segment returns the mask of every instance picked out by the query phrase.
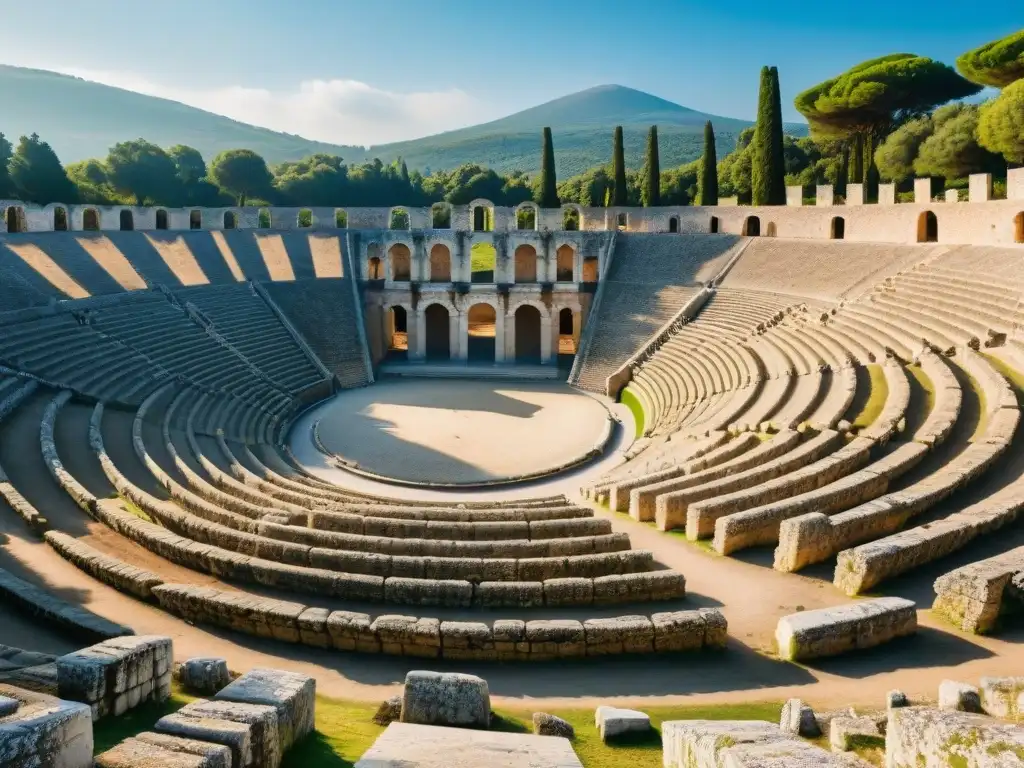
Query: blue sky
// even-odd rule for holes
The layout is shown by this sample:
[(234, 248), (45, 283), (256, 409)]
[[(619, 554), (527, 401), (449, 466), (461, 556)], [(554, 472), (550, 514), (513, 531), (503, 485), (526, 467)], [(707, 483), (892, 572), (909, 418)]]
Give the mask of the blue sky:
[(38, 4), (0, 0), (4, 25), (0, 55), (2, 63), (53, 69), (185, 102), (250, 122), (334, 142), (367, 144), (411, 138), (492, 119), (594, 85), (618, 82), (705, 112), (741, 118), (753, 118), (759, 66), (778, 65), (787, 119), (799, 119), (791, 104), (795, 93), (864, 59), (898, 51), (916, 52), (951, 63), (960, 52), (1024, 27), (1024, 4), (1019, 0), (989, 0), (972, 14), (972, 4), (947, 0), (859, 0), (855, 3), (732, 0), (711, 3), (664, 0), (565, 2), (561, 0), (516, 0), (491, 4), (456, 0), (177, 0), (150, 3), (122, 0), (49, 0), (43, 13)]

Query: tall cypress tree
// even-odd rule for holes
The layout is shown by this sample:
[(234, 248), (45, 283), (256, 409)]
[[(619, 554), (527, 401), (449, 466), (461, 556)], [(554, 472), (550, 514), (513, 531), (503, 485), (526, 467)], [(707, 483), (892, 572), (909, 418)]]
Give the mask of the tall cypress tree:
[(560, 204), (557, 192), (557, 185), (552, 135), (550, 127), (544, 127), (543, 132), (541, 179), (540, 184), (540, 198), (537, 202), (541, 208), (558, 208)]
[(757, 117), (752, 145), (752, 205), (785, 205), (785, 189), (782, 134), (781, 105), (777, 69), (764, 66), (761, 71)]
[(642, 205), (646, 207), (660, 206), (660, 165), (657, 125), (649, 129), (646, 152), (645, 165), (644, 185), (642, 191)]
[(617, 126), (614, 131), (613, 152), (613, 171), (614, 185), (611, 200), (611, 206), (626, 206), (628, 202), (628, 196), (624, 156), (623, 131), (622, 126)]
[(703, 206), (713, 206), (718, 205), (718, 184), (717, 159), (714, 130), (711, 121), (707, 121), (704, 130), (704, 151), (701, 162), (698, 185), (698, 199), (697, 204)]
[(772, 83), (771, 122), (771, 155), (772, 161), (770, 177), (770, 186), (769, 205), (786, 205), (785, 170), (784, 135), (779, 77), (777, 68), (773, 66), (770, 70)]

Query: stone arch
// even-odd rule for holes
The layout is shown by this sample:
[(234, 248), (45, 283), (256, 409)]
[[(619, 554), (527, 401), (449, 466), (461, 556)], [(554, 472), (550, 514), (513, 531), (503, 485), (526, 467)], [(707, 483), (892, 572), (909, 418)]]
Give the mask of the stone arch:
[(486, 232), (493, 231), (494, 223), (494, 216), (493, 203), (487, 200), (475, 200), (470, 204), (471, 216), (471, 227), (472, 231), (481, 232)]
[(408, 342), (409, 334), (409, 321), (411, 313), (405, 305), (396, 304), (389, 307), (385, 315), (385, 346), (387, 354), (396, 353), (407, 353), (409, 348)]
[(436, 283), (444, 283), (451, 282), (452, 278), (451, 271), (451, 255), (449, 247), (442, 243), (436, 243), (431, 248), (429, 254), (429, 282)]
[(296, 223), (299, 228), (312, 228), (314, 221), (312, 210), (305, 208), (298, 211)]
[(69, 227), (67, 208), (60, 206), (56, 206), (53, 210), (53, 225), (54, 231), (68, 231)]
[(168, 223), (168, 212), (164, 209), (157, 209), (155, 213), (155, 226), (157, 230), (166, 230), (169, 228)]
[(709, 224), (709, 232), (713, 234), (719, 233), (720, 229), (720, 222), (718, 216), (711, 216)]
[(343, 229), (347, 229), (348, 225), (348, 216), (346, 211), (342, 209), (336, 209), (334, 218), (336, 228)]
[(424, 309), (425, 330), (424, 349), (426, 358), (430, 360), (447, 360), (451, 358), (451, 348), (450, 321), (455, 309), (441, 302), (433, 302)]
[(389, 216), (389, 229), (394, 230), (409, 230), (411, 226), (409, 213), (406, 209), (399, 207), (391, 209)]
[(935, 213), (931, 211), (924, 211), (919, 214), (917, 225), (917, 242), (921, 243), (928, 242), (938, 242), (938, 222)]
[(577, 348), (579, 335), (580, 313), (580, 307), (564, 306), (558, 309), (557, 319), (558, 325), (558, 342), (557, 355), (575, 355)]
[(451, 229), (452, 215), (452, 206), (444, 202), (438, 202), (431, 205), (431, 227), (434, 229)]
[(1014, 219), (1014, 239), (1016, 243), (1024, 243), (1024, 211), (1017, 213)]
[(514, 253), (514, 282), (518, 284), (521, 283), (536, 283), (538, 279), (537, 258), (537, 253), (535, 248), (529, 244), (521, 244), (516, 249)]
[(119, 229), (122, 231), (134, 231), (134, 218), (131, 210), (121, 209), (119, 213)]
[(519, 205), (515, 210), (517, 230), (537, 230), (539, 222), (539, 211), (537, 205), (527, 202)]
[(746, 217), (744, 221), (741, 234), (744, 236), (755, 237), (760, 235), (760, 221), (759, 217), (751, 215)]
[(582, 227), (582, 213), (579, 207), (574, 205), (565, 205), (562, 210), (562, 217), (563, 229), (567, 231), (579, 231)]
[(83, 211), (83, 229), (87, 231), (100, 231), (100, 214), (95, 208), (88, 208)]
[(237, 225), (237, 215), (232, 211), (226, 211), (223, 215), (223, 229), (228, 230), (236, 229)]
[(669, 219), (669, 233), (679, 233), (679, 216), (671, 216)]
[(497, 252), (493, 244), (489, 242), (479, 242), (472, 245), (470, 249), (471, 268), (470, 283), (494, 283), (497, 269)]
[(385, 278), (383, 269), (382, 250), (382, 246), (378, 243), (374, 242), (367, 245), (367, 279), (372, 280), (382, 280)]
[(467, 349), (469, 361), (492, 362), (496, 361), (496, 345), (497, 309), (491, 302), (483, 301), (471, 305), (467, 311)]
[(5, 218), (8, 233), (18, 233), (27, 231), (24, 210), (21, 206), (9, 206), (5, 212)]
[(616, 225), (617, 229), (622, 230), (627, 230), (629, 226), (629, 217), (628, 213), (624, 212), (619, 212), (616, 216)]
[(403, 282), (411, 280), (411, 251), (408, 245), (404, 243), (395, 243), (388, 249), (388, 259), (390, 270), (390, 280), (397, 281)]
[(596, 256), (589, 255), (583, 258), (582, 271), (582, 283), (597, 283), (599, 280), (599, 262)]
[(540, 363), (542, 359), (541, 337), (542, 333), (542, 316), (540, 310), (531, 303), (523, 303), (514, 311), (515, 343), (515, 361), (520, 362)]
[(840, 240), (845, 239), (845, 219), (839, 215), (832, 218), (830, 223), (829, 238), (835, 240)]
[(766, 237), (777, 237), (777, 227), (775, 221), (771, 221), (767, 224), (766, 231)]
[(542, 318), (546, 318), (550, 317), (550, 309), (542, 302), (535, 299), (522, 299), (510, 305), (506, 315), (513, 316), (521, 307), (528, 306), (532, 306), (538, 310)]
[(190, 210), (189, 225), (191, 230), (202, 230), (202, 212), (197, 209)]
[(575, 251), (571, 245), (567, 244), (561, 244), (556, 251), (556, 282), (573, 282), (575, 279)]
[(261, 229), (271, 229), (273, 224), (272, 215), (270, 209), (264, 208), (259, 210), (258, 215), (258, 227)]

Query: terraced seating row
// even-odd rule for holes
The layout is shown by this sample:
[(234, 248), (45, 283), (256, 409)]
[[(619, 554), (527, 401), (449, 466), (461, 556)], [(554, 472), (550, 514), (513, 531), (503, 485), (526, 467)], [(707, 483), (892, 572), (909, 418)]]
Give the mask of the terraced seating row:
[(935, 600), (931, 609), (965, 632), (987, 633), (996, 629), (1001, 615), (1009, 602), (1019, 604), (1024, 596), (1024, 547), (1018, 547), (998, 555), (963, 566), (940, 576), (934, 583)]

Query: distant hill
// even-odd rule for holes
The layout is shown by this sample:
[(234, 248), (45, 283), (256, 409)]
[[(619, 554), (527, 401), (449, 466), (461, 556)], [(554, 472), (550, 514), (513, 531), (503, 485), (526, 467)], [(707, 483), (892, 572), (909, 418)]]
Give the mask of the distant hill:
[[(551, 125), (554, 135), (558, 175), (563, 178), (610, 160), (612, 127), (623, 125), (628, 166), (637, 167), (642, 163), (647, 128), (658, 124), (662, 168), (673, 167), (701, 156), (703, 123), (710, 118), (715, 126), (720, 157), (732, 149), (738, 132), (751, 123), (740, 120), (709, 115), (630, 88), (614, 85), (598, 86), (533, 107), (495, 121), (415, 140), (365, 148), (324, 143), (249, 125), (175, 102), (45, 71), (0, 65), (0, 130), (15, 142), (19, 135), (35, 132), (48, 141), (65, 163), (105, 155), (113, 143), (141, 137), (165, 147), (180, 143), (196, 147), (207, 160), (224, 149), (243, 147), (256, 151), (272, 163), (296, 159), (317, 152), (341, 155), (352, 164), (378, 157), (387, 163), (401, 155), (411, 168), (427, 172), (474, 162), (505, 172), (517, 169), (535, 173), (540, 163), (540, 128)], [(786, 126), (794, 134), (805, 135), (807, 126)]]

